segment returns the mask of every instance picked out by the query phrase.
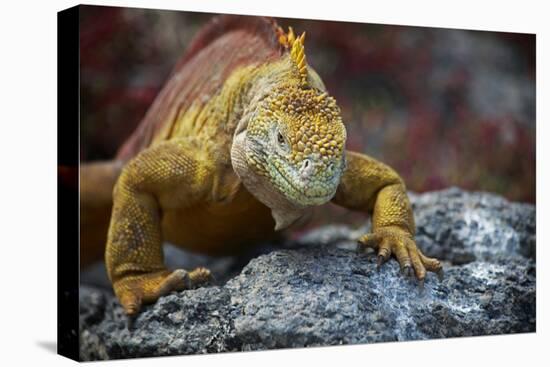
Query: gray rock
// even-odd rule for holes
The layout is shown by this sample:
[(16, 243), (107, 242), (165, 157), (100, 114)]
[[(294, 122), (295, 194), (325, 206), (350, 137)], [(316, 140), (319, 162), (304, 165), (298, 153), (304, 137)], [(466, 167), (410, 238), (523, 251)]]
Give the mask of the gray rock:
[(434, 274), (428, 274), (424, 291), (420, 291), (415, 281), (400, 276), (398, 263), (390, 260), (377, 272), (374, 253), (358, 254), (353, 250), (355, 239), (365, 228), (353, 229), (343, 226), (328, 226), (310, 232), (296, 241), (290, 241), (285, 247), (253, 258), (236, 276), (230, 277), (225, 284), (170, 294), (144, 309), (129, 328), (122, 310), (110, 291), (101, 288), (83, 285), (80, 290), (80, 341), (81, 359), (88, 360), (264, 349), (425, 339), (535, 331), (535, 209), (532, 205), (512, 203), (494, 195), (483, 193), (469, 193), (455, 189), (418, 195), (411, 194), (418, 228), (418, 243), (427, 255), (440, 257), (445, 263), (445, 277), (440, 283)]
[(510, 202), (503, 198), (493, 194), (479, 192), (475, 193), (469, 193), (456, 188), (451, 188), (443, 191), (428, 193), (420, 195), (410, 194), (417, 225), (416, 241), (422, 249), (430, 255), (457, 265), (467, 263), (475, 260), (492, 261), (499, 259), (515, 258), (519, 255), (535, 260), (535, 206), (528, 204)]

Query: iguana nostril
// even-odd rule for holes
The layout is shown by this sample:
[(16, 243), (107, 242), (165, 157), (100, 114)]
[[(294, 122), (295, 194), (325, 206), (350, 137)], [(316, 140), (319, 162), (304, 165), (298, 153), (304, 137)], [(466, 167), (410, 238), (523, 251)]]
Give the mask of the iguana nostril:
[(312, 176), (313, 175), (315, 170), (315, 166), (314, 162), (310, 159), (304, 159), (304, 160), (301, 165), (299, 172), (299, 174), (302, 180), (309, 180)]
[(307, 171), (307, 170), (310, 165), (310, 161), (309, 159), (305, 159), (302, 164), (301, 172), (302, 170), (303, 172)]

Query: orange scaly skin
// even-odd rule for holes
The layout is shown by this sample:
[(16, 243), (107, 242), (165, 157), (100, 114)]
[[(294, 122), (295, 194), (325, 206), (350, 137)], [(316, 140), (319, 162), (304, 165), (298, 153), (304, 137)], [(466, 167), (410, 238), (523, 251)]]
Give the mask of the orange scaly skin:
[[(234, 253), (265, 239), (277, 236), (277, 231), (287, 227), (304, 215), (310, 207), (330, 201), (347, 208), (373, 214), (373, 232), (358, 239), (360, 250), (369, 247), (377, 249), (380, 263), (394, 254), (405, 273), (414, 272), (422, 282), (427, 270), (439, 272), (442, 268), (438, 261), (424, 256), (414, 242), (415, 224), (403, 181), (391, 168), (365, 155), (345, 150), (346, 131), (336, 101), (329, 96), (319, 76), (307, 65), (304, 48), (304, 35), (297, 38), (291, 30), (286, 34), (265, 19), (261, 21), (273, 28), (272, 37), (276, 42), (266, 42), (253, 51), (255, 55), (264, 53), (263, 60), (252, 57), (243, 58), (226, 72), (218, 87), (206, 84), (197, 73), (187, 77), (181, 77), (210, 52), (217, 52), (234, 37), (241, 37), (241, 44), (252, 40), (256, 34), (243, 28), (224, 29), (225, 34), (214, 37), (176, 70), (148, 113), (149, 117), (158, 115), (156, 111), (170, 111), (162, 115), (164, 120), (144, 125), (122, 150), (119, 158), (126, 161), (113, 191), (113, 205), (105, 255), (107, 270), (117, 296), (128, 315), (136, 315), (143, 303), (153, 302), (166, 293), (202, 284), (210, 278), (208, 269), (200, 268), (190, 271), (165, 269), (161, 244), (166, 240), (188, 249), (213, 255)], [(178, 101), (178, 95), (187, 92), (178, 86), (187, 82), (200, 84), (207, 93)], [(228, 46), (228, 60), (234, 48)], [(169, 110), (159, 109), (166, 102)]]

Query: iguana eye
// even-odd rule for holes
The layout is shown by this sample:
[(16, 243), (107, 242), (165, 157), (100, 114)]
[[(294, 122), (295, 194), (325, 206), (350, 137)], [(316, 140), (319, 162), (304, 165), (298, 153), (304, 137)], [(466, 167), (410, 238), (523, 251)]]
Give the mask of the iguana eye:
[(279, 131), (277, 134), (277, 140), (279, 144), (283, 146), (286, 145), (286, 142), (283, 136)]
[(281, 131), (277, 129), (274, 135), (272, 135), (273, 143), (276, 147), (278, 152), (281, 154), (286, 154), (289, 152), (290, 148), (289, 144), (287, 140)]

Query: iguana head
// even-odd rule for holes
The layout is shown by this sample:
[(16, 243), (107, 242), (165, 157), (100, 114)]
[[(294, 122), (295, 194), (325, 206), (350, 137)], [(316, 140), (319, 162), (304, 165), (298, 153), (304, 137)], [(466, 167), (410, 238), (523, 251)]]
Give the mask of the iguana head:
[(272, 186), (283, 194), (291, 203), (301, 206), (320, 205), (330, 200), (335, 193), (345, 164), (343, 153), (346, 135), (346, 130), (341, 120), (339, 110), (333, 98), (315, 89), (286, 88), (282, 90), (275, 90), (272, 95), (265, 100), (260, 108), (256, 117), (248, 126), (246, 140), (246, 156), (248, 164), (256, 174), (265, 177)]
[(292, 47), (286, 59), (277, 68), (283, 68), (283, 72), (278, 71), (277, 82), (272, 85), (255, 107), (253, 117), (248, 121), (245, 134), (241, 136), (242, 158), (246, 163), (248, 175), (243, 181), (250, 191), (272, 209), (278, 227), (287, 226), (282, 222), (291, 222), (290, 218), (298, 215), (301, 209), (311, 206), (326, 203), (334, 196), (345, 166), (344, 148), (346, 139), (346, 131), (335, 99), (327, 94), (318, 76), (306, 66), (303, 44), (304, 37), (295, 38), (289, 31)]

